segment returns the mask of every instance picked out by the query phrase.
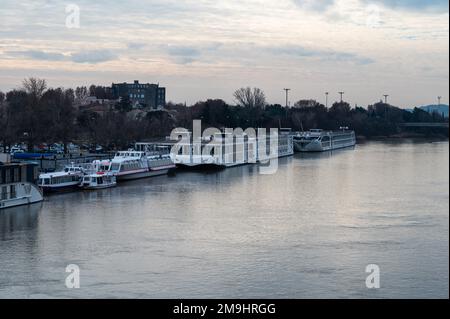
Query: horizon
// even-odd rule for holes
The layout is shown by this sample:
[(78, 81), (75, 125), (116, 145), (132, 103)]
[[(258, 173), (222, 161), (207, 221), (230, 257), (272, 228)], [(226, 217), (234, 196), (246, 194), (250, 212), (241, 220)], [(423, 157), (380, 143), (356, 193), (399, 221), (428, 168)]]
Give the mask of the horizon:
[(24, 78), (35, 77), (46, 79), (49, 87), (108, 86), (112, 83), (139, 81), (143, 83), (158, 83), (167, 88), (167, 101), (191, 104), (211, 98), (222, 99), (229, 104), (233, 104), (233, 92), (240, 87), (260, 87), (266, 94), (267, 100), (273, 104), (285, 104), (285, 88), (290, 88), (290, 105), (301, 99), (314, 99), (324, 105), (326, 92), (330, 92), (330, 103), (339, 100), (338, 91), (346, 91), (344, 98), (351, 105), (370, 105), (381, 99), (383, 94), (389, 94), (389, 104), (404, 108), (437, 104), (437, 96), (442, 96), (442, 105), (448, 105), (449, 87), (449, 26), (448, 1), (439, 0), (420, 2), (381, 0), (292, 0), (270, 1), (253, 0), (242, 3), (234, 0), (210, 1), (168, 1), (156, 0), (120, 2), (102, 1), (91, 4), (84, 0), (72, 2), (80, 9), (79, 28), (67, 26), (67, 20), (74, 13), (73, 9), (66, 12), (66, 3), (61, 4), (54, 0), (42, 0), (31, 3), (18, 3), (6, 0), (0, 15), (0, 90), (4, 92), (20, 87)]

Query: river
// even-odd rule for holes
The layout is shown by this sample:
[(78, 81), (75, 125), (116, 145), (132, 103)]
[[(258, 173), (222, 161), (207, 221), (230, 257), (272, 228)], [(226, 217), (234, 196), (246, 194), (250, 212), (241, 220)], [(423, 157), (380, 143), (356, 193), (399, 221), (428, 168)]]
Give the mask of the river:
[[(278, 172), (274, 175), (260, 175), (257, 166), (244, 166), (218, 171), (179, 171), (176, 175), (129, 182), (113, 189), (91, 192), (78, 192), (49, 196), (42, 204), (0, 211), (0, 298), (449, 298), (449, 142), (398, 141), (394, 142), (367, 142), (352, 149), (320, 154), (300, 154), (279, 160)], [(66, 268), (71, 263), (80, 268), (80, 289), (68, 289), (65, 284)], [(380, 289), (366, 288), (366, 267), (374, 263), (380, 268)]]

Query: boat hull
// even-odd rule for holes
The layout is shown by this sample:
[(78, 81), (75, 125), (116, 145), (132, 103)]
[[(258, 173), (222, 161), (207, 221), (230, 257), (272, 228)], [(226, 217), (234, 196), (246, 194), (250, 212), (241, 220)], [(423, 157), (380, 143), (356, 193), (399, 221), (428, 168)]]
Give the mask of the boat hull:
[(117, 186), (117, 183), (113, 184), (104, 185), (92, 186), (83, 186), (82, 188), (85, 190), (98, 190), (112, 188)]
[(32, 204), (44, 201), (43, 200), (43, 196), (38, 187), (33, 184), (29, 183), (20, 183), (16, 185), (16, 192), (17, 196), (15, 198), (0, 200), (0, 209), (3, 209)]
[(169, 167), (165, 169), (157, 170), (153, 170), (142, 172), (138, 172), (127, 174), (125, 173), (116, 175), (117, 181), (120, 182), (128, 181), (133, 180), (146, 178), (164, 175), (167, 175), (169, 171)]
[(323, 146), (321, 142), (317, 141), (314, 141), (308, 144), (304, 145), (303, 144), (299, 142), (294, 142), (295, 151), (298, 152), (319, 152), (330, 151), (345, 148), (353, 147), (356, 145), (356, 141), (354, 141), (347, 143), (339, 145), (325, 146)]
[(80, 184), (80, 182), (76, 182), (68, 184), (60, 185), (40, 186), (44, 194), (50, 194), (55, 193), (68, 192), (77, 190)]

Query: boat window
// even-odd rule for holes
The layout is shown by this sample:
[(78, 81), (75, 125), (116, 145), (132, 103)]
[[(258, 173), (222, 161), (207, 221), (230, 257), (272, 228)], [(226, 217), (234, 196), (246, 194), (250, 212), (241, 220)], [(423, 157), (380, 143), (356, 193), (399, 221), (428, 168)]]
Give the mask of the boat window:
[(16, 185), (10, 185), (10, 199), (13, 199), (17, 197), (16, 190)]

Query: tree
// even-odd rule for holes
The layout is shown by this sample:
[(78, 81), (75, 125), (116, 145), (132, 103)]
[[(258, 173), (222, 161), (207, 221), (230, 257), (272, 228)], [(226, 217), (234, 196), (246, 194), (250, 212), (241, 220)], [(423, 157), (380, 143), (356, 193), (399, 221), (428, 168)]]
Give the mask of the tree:
[(89, 95), (89, 93), (87, 87), (83, 86), (79, 87), (78, 86), (75, 90), (75, 97), (78, 102), (82, 102), (86, 100)]
[(28, 95), (24, 90), (14, 90), (6, 93), (6, 105), (4, 109), (4, 117), (5, 115), (4, 123), (5, 127), (3, 135), (3, 143), (9, 146), (13, 143), (18, 142), (23, 138), (23, 134), (29, 125), (30, 117), (27, 111)]
[(115, 108), (120, 112), (125, 113), (130, 112), (132, 109), (132, 104), (130, 98), (127, 96), (125, 96), (121, 98), (121, 100), (117, 103), (115, 104)]
[(248, 87), (246, 88), (240, 88), (234, 92), (234, 97), (236, 102), (239, 106), (253, 108), (255, 107), (263, 109), (266, 105), (266, 100), (264, 92), (258, 88), (252, 88)]
[(75, 130), (75, 110), (73, 106), (74, 100), (74, 94), (72, 89), (64, 90), (60, 88), (56, 89), (51, 89), (46, 92), (42, 98), (42, 109), (46, 111), (42, 115), (44, 125), (47, 124), (49, 129), (46, 130), (50, 136), (47, 135), (43, 141), (48, 141), (52, 140), (55, 142), (62, 142), (64, 146), (64, 151), (67, 152), (67, 146), (74, 134)]
[(31, 97), (32, 98), (38, 101), (39, 101), (42, 96), (47, 88), (47, 85), (46, 80), (42, 79), (34, 78), (30, 78), (28, 79), (24, 79), (22, 83), (23, 87), (23, 88)]
[(0, 104), (2, 104), (5, 99), (5, 97), (6, 97), (4, 93), (0, 91)]

